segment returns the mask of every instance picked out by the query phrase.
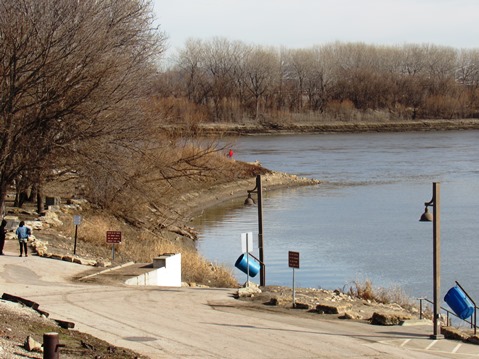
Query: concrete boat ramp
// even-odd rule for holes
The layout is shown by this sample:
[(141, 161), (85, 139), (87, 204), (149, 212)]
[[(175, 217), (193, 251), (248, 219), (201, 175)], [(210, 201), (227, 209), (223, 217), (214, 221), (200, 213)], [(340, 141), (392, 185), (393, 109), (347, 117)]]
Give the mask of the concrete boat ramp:
[(153, 286), (176, 287), (181, 287), (181, 254), (169, 253), (165, 253), (153, 259), (153, 263), (139, 263), (129, 262), (122, 265), (93, 272), (79, 278), (78, 279), (82, 281), (99, 283), (110, 283), (123, 284), (137, 286)]

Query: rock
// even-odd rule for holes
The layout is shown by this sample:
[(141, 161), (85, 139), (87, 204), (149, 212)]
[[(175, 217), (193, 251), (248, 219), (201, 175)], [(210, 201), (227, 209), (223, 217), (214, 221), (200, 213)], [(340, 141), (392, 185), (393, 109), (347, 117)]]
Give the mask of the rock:
[(38, 256), (43, 257), (44, 257), (47, 252), (47, 245), (46, 247), (47, 242), (44, 242), (37, 239), (36, 239), (30, 244), (32, 247), (36, 252)]
[(442, 326), (441, 329), (441, 334), (443, 334), (446, 339), (456, 340), (467, 341), (469, 338), (469, 334), (466, 333), (457, 328), (452, 327), (448, 326)]
[(294, 309), (308, 310), (312, 307), (309, 304), (297, 302), (293, 306)]
[(316, 307), (316, 311), (320, 314), (339, 314), (344, 313), (348, 311), (352, 308), (352, 304), (348, 303), (342, 303), (338, 304), (334, 303), (321, 303), (323, 304), (318, 304)]
[(376, 325), (381, 325), (388, 326), (399, 325), (405, 320), (409, 320), (411, 319), (411, 315), (407, 314), (393, 313), (382, 313), (374, 312), (372, 317), (371, 320), (371, 324)]
[(25, 221), (25, 225), (33, 230), (42, 230), (43, 228), (43, 224), (42, 222), (38, 220), (33, 220), (35, 221)]
[(81, 259), (80, 258), (81, 263), (79, 263), (83, 265), (96, 266), (97, 264), (97, 262), (95, 260)]
[(76, 206), (75, 209), (77, 208), (81, 208), (83, 206), (88, 206), (88, 201), (85, 199), (71, 198), (73, 199), (68, 199), (67, 202), (68, 205)]
[(44, 216), (43, 216), (39, 219), (45, 224), (46, 224), (51, 227), (57, 227), (63, 225), (63, 221), (62, 223), (58, 218), (58, 216), (55, 212), (51, 211), (46, 211)]
[(479, 337), (478, 335), (474, 335), (467, 338), (467, 342), (477, 345), (479, 344)]
[(350, 311), (346, 312), (345, 312), (343, 316), (339, 317), (340, 319), (355, 320), (362, 320), (363, 318), (363, 316), (357, 313)]
[(279, 301), (278, 298), (274, 297), (271, 297), (269, 301), (264, 304), (266, 305), (277, 306), (279, 305)]
[(237, 293), (238, 297), (251, 297), (255, 295), (255, 294), (259, 294), (262, 293), (261, 289), (260, 289), (257, 287), (244, 287), (246, 288), (242, 288), (238, 289)]
[(42, 353), (43, 351), (42, 344), (36, 341), (30, 336), (29, 336), (25, 339), (24, 346), (24, 347), (27, 351), (32, 352), (38, 352)]
[(70, 255), (64, 255), (62, 258), (62, 260), (68, 262), (73, 263), (74, 261), (74, 257)]
[(291, 305), (292, 302), (291, 297), (286, 298), (281, 296), (273, 296), (268, 301), (264, 303), (265, 305), (276, 306), (280, 306)]
[(110, 261), (101, 259), (102, 260), (98, 260), (95, 265), (97, 267), (109, 267), (111, 266), (111, 262)]
[(258, 288), (259, 286), (259, 285), (253, 282), (249, 281), (247, 282), (245, 282), (243, 286), (244, 287), (254, 287)]
[(92, 351), (95, 351), (95, 347), (92, 345), (86, 342), (84, 342), (83, 339), (80, 343), (82, 347)]

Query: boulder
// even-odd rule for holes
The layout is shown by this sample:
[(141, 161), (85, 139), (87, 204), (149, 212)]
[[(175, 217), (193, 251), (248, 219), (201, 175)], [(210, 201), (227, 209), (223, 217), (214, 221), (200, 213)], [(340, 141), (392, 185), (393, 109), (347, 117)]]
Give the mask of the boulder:
[(42, 222), (48, 227), (56, 227), (64, 225), (62, 224), (64, 223), (59, 220), (57, 213), (56, 213), (52, 211), (46, 211), (44, 215), (45, 216), (40, 217), (41, 222)]
[(279, 305), (279, 301), (277, 297), (271, 297), (269, 301), (264, 304), (266, 305), (277, 306)]
[(468, 334), (461, 330), (460, 329), (448, 326), (442, 326), (441, 329), (441, 334), (443, 334), (446, 339), (456, 340), (467, 341), (469, 338), (469, 334)]
[(43, 223), (41, 221), (37, 220), (32, 220), (34, 221), (25, 221), (25, 225), (33, 230), (42, 230), (43, 228)]
[(478, 335), (474, 335), (467, 338), (467, 342), (477, 345), (479, 345), (479, 337)]
[(340, 319), (353, 320), (362, 320), (363, 318), (363, 316), (357, 313), (352, 311), (347, 311), (349, 312), (345, 312), (341, 317), (339, 317)]
[(32, 352), (37, 352), (42, 353), (43, 351), (43, 349), (42, 344), (33, 339), (31, 336), (29, 336), (25, 339), (24, 346), (24, 347), (27, 351)]
[(110, 267), (112, 265), (110, 261), (102, 259), (101, 259), (97, 261), (96, 262), (95, 266), (98, 267)]
[(55, 259), (58, 260), (62, 260), (63, 256), (59, 254), (53, 253), (49, 258)]
[(312, 308), (311, 307), (309, 304), (305, 303), (296, 302), (293, 306), (294, 309), (308, 310)]
[(262, 293), (261, 289), (257, 287), (244, 287), (246, 288), (242, 288), (238, 289), (237, 293), (238, 297), (251, 297), (257, 294), (258, 294)]
[(321, 303), (316, 306), (316, 311), (320, 314), (343, 314), (348, 311), (352, 308), (352, 304), (348, 303), (336, 303), (330, 302), (328, 303)]
[(398, 313), (382, 313), (374, 312), (371, 319), (371, 324), (376, 325), (391, 326), (396, 325), (400, 325), (403, 321), (412, 319), (411, 315), (403, 313), (404, 314)]
[(62, 260), (68, 262), (73, 263), (74, 261), (74, 257), (70, 255), (64, 255), (62, 258)]

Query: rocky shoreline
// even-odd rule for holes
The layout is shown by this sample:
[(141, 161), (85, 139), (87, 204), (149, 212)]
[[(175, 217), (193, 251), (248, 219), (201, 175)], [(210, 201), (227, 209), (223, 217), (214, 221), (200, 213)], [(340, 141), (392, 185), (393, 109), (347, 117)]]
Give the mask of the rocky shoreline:
[[(182, 213), (188, 218), (193, 218), (199, 215), (206, 209), (218, 205), (227, 200), (235, 198), (246, 198), (248, 190), (255, 188), (256, 180), (255, 176), (247, 179), (242, 179), (209, 187), (209, 188), (188, 192), (179, 197), (176, 205), (178, 213)], [(267, 192), (280, 189), (291, 188), (305, 186), (312, 186), (321, 184), (320, 180), (297, 176), (297, 175), (273, 171), (268, 171), (262, 175), (262, 184), (263, 192)]]

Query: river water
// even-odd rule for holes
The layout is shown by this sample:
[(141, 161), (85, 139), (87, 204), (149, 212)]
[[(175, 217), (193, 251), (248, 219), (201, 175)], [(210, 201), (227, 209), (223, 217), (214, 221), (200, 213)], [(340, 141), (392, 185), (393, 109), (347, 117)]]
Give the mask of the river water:
[[(441, 182), (441, 297), (458, 281), (475, 298), (479, 298), (479, 131), (454, 131), (448, 132), (341, 134), (257, 136), (231, 139), (236, 159), (244, 161), (259, 161), (267, 168), (322, 180), (321, 185), (268, 192), (264, 192), (264, 254), (266, 266), (266, 284), (292, 286), (292, 269), (288, 267), (288, 251), (300, 252), (300, 269), (295, 270), (296, 286), (332, 289), (348, 289), (354, 281), (371, 280), (374, 286), (389, 288), (400, 286), (408, 295), (432, 297), (432, 266), (433, 240), (432, 223), (418, 222), (425, 203), (432, 199), (432, 182)], [(246, 275), (233, 267), (241, 251), (241, 232), (253, 232), (255, 240), (253, 254), (257, 254), (257, 207), (243, 207), (243, 199), (234, 199), (205, 212), (193, 225), (200, 231), (198, 250), (209, 260), (231, 267), (240, 282), (246, 281)], [(252, 281), (260, 282), (258, 274)]]

